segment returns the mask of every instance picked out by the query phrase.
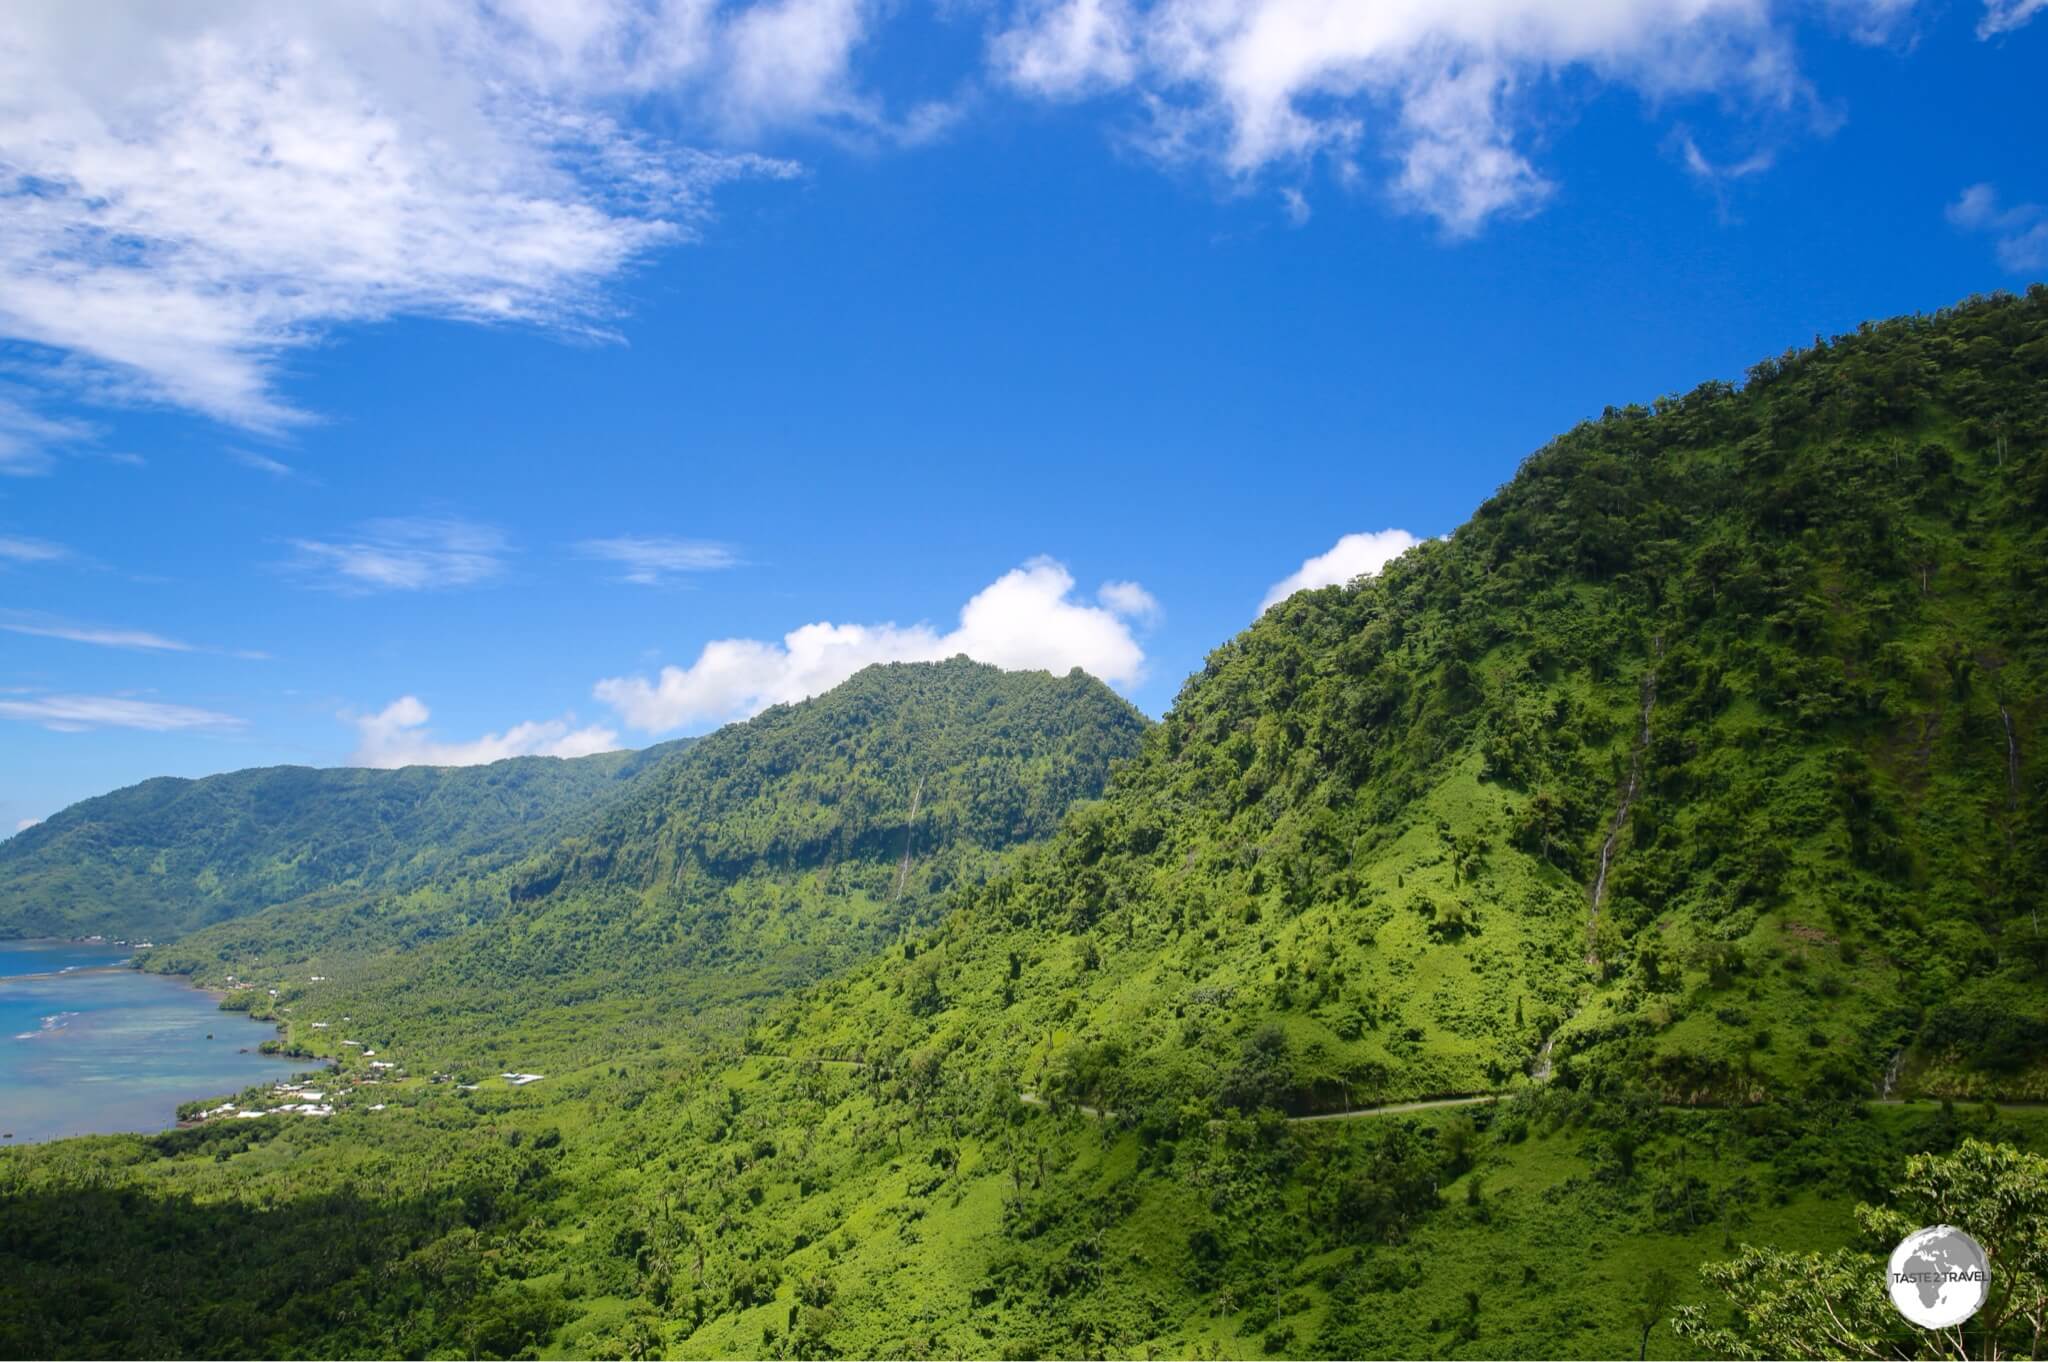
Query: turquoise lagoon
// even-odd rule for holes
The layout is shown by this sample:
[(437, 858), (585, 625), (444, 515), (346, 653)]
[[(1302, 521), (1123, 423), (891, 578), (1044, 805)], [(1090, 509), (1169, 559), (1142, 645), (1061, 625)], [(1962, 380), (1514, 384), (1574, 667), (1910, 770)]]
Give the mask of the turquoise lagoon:
[(177, 1105), (195, 1098), (231, 1093), (305, 1069), (307, 1064), (259, 1054), (257, 1046), (275, 1033), (271, 1026), (219, 1010), (215, 997), (173, 977), (146, 974), (121, 966), (129, 951), (96, 943), (0, 940), (0, 1138), (0, 1147), (78, 1134), (157, 1131), (174, 1126)]

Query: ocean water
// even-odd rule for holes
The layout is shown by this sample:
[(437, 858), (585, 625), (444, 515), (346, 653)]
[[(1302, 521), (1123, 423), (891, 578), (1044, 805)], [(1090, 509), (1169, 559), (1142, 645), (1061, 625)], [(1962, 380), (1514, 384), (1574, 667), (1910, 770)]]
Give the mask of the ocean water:
[(187, 1100), (238, 1091), (306, 1068), (305, 1062), (259, 1055), (256, 1046), (276, 1033), (270, 1025), (219, 1010), (214, 997), (177, 979), (118, 967), (130, 954), (123, 948), (59, 941), (0, 941), (0, 1145), (15, 1145), (76, 1134), (163, 1130), (175, 1125), (177, 1105)]

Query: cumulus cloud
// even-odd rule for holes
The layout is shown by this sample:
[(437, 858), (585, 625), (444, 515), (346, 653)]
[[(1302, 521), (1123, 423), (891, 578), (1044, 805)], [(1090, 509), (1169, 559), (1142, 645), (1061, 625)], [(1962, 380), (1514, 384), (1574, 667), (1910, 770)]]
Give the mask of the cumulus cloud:
[(2048, 9), (2048, 0), (1986, 0), (1985, 11), (1977, 27), (1977, 36), (1981, 39), (1988, 39), (2002, 33), (2017, 30)]
[(1076, 666), (1113, 685), (1130, 686), (1142, 677), (1145, 658), (1131, 625), (1158, 613), (1157, 602), (1135, 582), (1109, 582), (1092, 603), (1074, 598), (1074, 580), (1064, 565), (1042, 556), (1008, 572), (963, 605), (955, 628), (942, 633), (929, 625), (809, 623), (777, 640), (727, 639), (708, 643), (690, 667), (666, 666), (657, 677), (614, 677), (597, 682), (593, 693), (633, 728), (652, 733), (746, 717), (772, 705), (797, 701), (830, 689), (870, 664), (895, 661), (936, 661), (960, 654), (1007, 669), (1065, 672)]
[(1415, 536), (1402, 529), (1389, 529), (1378, 532), (1346, 534), (1330, 550), (1306, 559), (1297, 571), (1271, 586), (1260, 604), (1260, 613), (1299, 591), (1325, 586), (1346, 584), (1358, 577), (1377, 573), (1386, 563), (1420, 542)]
[(234, 716), (189, 706), (114, 696), (51, 694), (22, 699), (0, 699), (0, 717), (33, 722), (53, 731), (76, 732), (107, 728), (119, 728), (158, 732), (186, 730), (229, 730), (243, 727), (243, 721)]
[(1124, 85), (1138, 76), (1139, 58), (1133, 12), (1120, 0), (1041, 0), (1023, 6), (1016, 23), (993, 40), (991, 56), (996, 67), (1015, 85), (1045, 96), (1068, 97)]
[(358, 729), (358, 746), (349, 759), (351, 765), (386, 768), (416, 765), (455, 766), (475, 765), (526, 755), (577, 757), (619, 748), (617, 732), (600, 726), (574, 727), (573, 716), (518, 724), (502, 733), (487, 733), (471, 741), (439, 742), (426, 727), (431, 712), (418, 698), (406, 694), (374, 714), (361, 715), (345, 712), (340, 716)]
[(1154, 596), (1136, 581), (1111, 581), (1103, 584), (1097, 591), (1097, 602), (1115, 613), (1141, 625), (1154, 624), (1164, 612)]
[(622, 580), (643, 585), (660, 585), (681, 574), (720, 570), (736, 566), (740, 561), (730, 546), (714, 542), (666, 537), (624, 536), (583, 541), (577, 548), (583, 556), (613, 563), (623, 568)]
[(339, 540), (292, 540), (297, 557), (292, 566), (314, 585), (351, 594), (390, 590), (416, 591), (471, 586), (493, 579), (503, 571), (509, 547), (501, 531), (456, 517), (398, 517), (366, 522), (355, 536)]
[(2030, 202), (2003, 208), (1994, 187), (1986, 182), (1969, 186), (1945, 212), (1951, 224), (1964, 231), (1990, 235), (1994, 241), (1994, 252), (2001, 266), (2013, 274), (2023, 274), (2048, 266), (2048, 207)]
[[(1791, 110), (1809, 97), (1792, 49), (1790, 5), (1753, 0), (1395, 0), (1369, 4), (1323, 0), (1026, 0), (991, 41), (990, 64), (1012, 87), (1048, 99), (1072, 99), (1116, 90), (1136, 94), (1155, 130), (1140, 142), (1166, 158), (1207, 160), (1237, 178), (1272, 169), (1297, 174), (1317, 156), (1354, 168), (1360, 153), (1389, 156), (1395, 164), (1389, 187), (1397, 202), (1435, 218), (1453, 234), (1471, 233), (1493, 218), (1534, 211), (1555, 188), (1521, 147), (1536, 119), (1533, 98), (1545, 83), (1571, 73), (1630, 88), (1655, 102), (1705, 95), (1767, 111)], [(1826, 12), (1857, 38), (1879, 37), (1902, 13), (1901, 0), (1836, 0)]]
[(273, 5), (254, 0), (178, 5), (21, 0), (0, 8), (0, 332), (35, 348), (51, 381), (98, 398), (167, 403), (260, 431), (285, 429), (307, 417), (275, 389), (282, 358), (337, 325), (407, 314), (607, 335), (606, 285), (654, 247), (691, 238), (709, 213), (714, 190), (735, 178), (794, 174), (788, 162), (661, 141), (618, 121), (620, 102), (656, 91), (751, 117), (802, 118), (831, 103), (865, 12), (849, 2), (831, 30), (809, 31), (800, 70), (756, 57), (777, 33), (752, 22), (760, 9), (808, 14), (815, 4), (723, 8), (697, 0), (596, 0), (576, 5), (379, 0), (341, 7)]

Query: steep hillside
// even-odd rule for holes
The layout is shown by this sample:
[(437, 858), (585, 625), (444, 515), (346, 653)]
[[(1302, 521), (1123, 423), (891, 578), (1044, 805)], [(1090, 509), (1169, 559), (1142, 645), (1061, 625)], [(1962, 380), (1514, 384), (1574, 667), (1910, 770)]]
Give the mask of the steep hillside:
[[(1054, 1086), (1125, 1109), (1171, 1111), (1193, 1092), (1223, 1104), (1322, 1111), (1361, 1101), (1492, 1090), (1550, 1068), (1568, 1085), (1627, 1077), (1672, 1102), (1737, 1102), (1816, 1089), (1848, 1095), (1894, 1086), (1962, 1095), (2048, 1096), (2048, 940), (2036, 918), (2048, 881), (2048, 764), (2037, 754), (2048, 711), (2048, 626), (2039, 566), (2048, 559), (2048, 289), (1864, 330), (1648, 409), (1612, 410), (1540, 452), (1450, 540), (1424, 544), (1367, 581), (1295, 595), (1213, 654), (1104, 801), (1078, 810), (1053, 845), (1008, 876), (958, 894), (953, 918), (919, 959), (882, 966), (921, 1010), (845, 1006), (829, 992), (797, 1022), (804, 1040), (833, 1052), (976, 1043), (1025, 1087)], [(1284, 1071), (1245, 1047), (1269, 1027), (1285, 1038)]]
[(388, 889), (413, 884), (464, 859), (500, 864), (563, 830), (571, 818), (626, 789), (686, 744), (669, 743), (641, 752), (615, 752), (574, 759), (522, 757), (475, 767), (411, 767), (395, 770), (280, 767), (246, 770), (198, 779), (159, 778), (78, 803), (0, 843), (0, 936), (79, 935), (95, 932), (141, 939), (172, 937), (331, 888)]
[[(1370, 580), (1296, 595), (1214, 654), (1110, 790), (1003, 877), (961, 890), (938, 931), (806, 995), (755, 1032), (752, 1058), (677, 1100), (676, 1137), (642, 1151), (677, 1160), (665, 1212), (713, 1267), (658, 1328), (686, 1356), (789, 1345), (801, 1352), (1129, 1352), (1145, 1346), (1349, 1354), (1615, 1352), (1647, 1266), (1695, 1263), (1743, 1235), (1794, 1246), (1847, 1239), (1847, 1199), (1871, 1193), (1904, 1150), (1954, 1140), (1954, 1126), (1894, 1124), (1877, 1096), (2048, 1096), (2048, 945), (2036, 920), (2048, 864), (2048, 782), (2039, 759), (2048, 650), (2039, 568), (2048, 547), (2048, 288), (1864, 329), (1649, 409), (1614, 410), (1547, 447), (1448, 541), (1423, 545)], [(1557, 1282), (1599, 1283), (1556, 1266), (1558, 1237), (1623, 1254), (1607, 1294), (1574, 1295), (1559, 1325)], [(1506, 1104), (1304, 1123), (1369, 1103), (1492, 1092)], [(1463, 1296), (1415, 1268), (1409, 1240), (1456, 1254)]]
[[(488, 1052), (531, 1064), (539, 1039), (506, 1037), (502, 1024), (511, 1016), (543, 1011), (552, 1034), (587, 1047), (611, 1043), (625, 1013), (647, 1021), (786, 990), (872, 952), (906, 928), (929, 923), (949, 890), (985, 879), (1010, 848), (1051, 836), (1072, 804), (1102, 791), (1114, 762), (1135, 754), (1147, 721), (1125, 701), (1086, 675), (1007, 672), (960, 658), (945, 663), (873, 666), (817, 699), (773, 709), (702, 738), (572, 835), (492, 874), (454, 873), (388, 896), (332, 895), (223, 925), (150, 954), (149, 968), (195, 973), (208, 983), (276, 977), (292, 1043), (322, 1051), (338, 1040), (311, 1032), (309, 1013), (285, 1014), (301, 995), (418, 1045), (437, 1036), (445, 1060)], [(298, 976), (317, 973), (332, 985), (313, 994)], [(547, 1011), (567, 1006), (598, 1008), (601, 1015)]]
[[(274, 985), (295, 1042), (333, 1012), (411, 1073), (381, 1079), (344, 1054), (332, 1119), (225, 1121), (167, 1136), (0, 1152), (0, 1349), (22, 1353), (709, 1356), (1689, 1356), (1665, 1324), (1674, 1303), (1711, 1301), (1695, 1269), (1752, 1241), (1798, 1251), (1851, 1243), (1858, 1200), (1883, 1200), (1910, 1152), (1953, 1149), (1966, 1134), (2040, 1150), (2043, 1113), (1933, 1099), (2048, 1096), (2048, 958), (2035, 913), (2048, 884), (2048, 783), (2040, 757), (2048, 666), (2048, 288), (1869, 327), (1653, 407), (1612, 410), (1541, 450), (1449, 540), (1423, 545), (1371, 580), (1295, 595), (1215, 652), (1099, 798), (1080, 801), (1047, 842), (921, 850), (913, 801), (978, 827), (966, 775), (990, 756), (964, 740), (949, 763), (924, 759), (929, 701), (848, 706), (859, 686), (706, 740), (606, 825), (467, 885), (374, 901), (359, 939), (406, 921), (443, 934), (410, 951), (348, 951), (335, 971), (255, 937), (210, 963)], [(745, 1029), (686, 1028), (707, 987), (746, 992)], [(770, 988), (847, 959), (836, 940), (873, 952), (779, 1002)], [(528, 1086), (501, 1076), (541, 1051), (547, 1077)], [(905, 739), (886, 770), (866, 755), (899, 725)], [(936, 706), (971, 735), (970, 703)], [(1432, 1097), (1463, 1104), (1351, 1109)]]

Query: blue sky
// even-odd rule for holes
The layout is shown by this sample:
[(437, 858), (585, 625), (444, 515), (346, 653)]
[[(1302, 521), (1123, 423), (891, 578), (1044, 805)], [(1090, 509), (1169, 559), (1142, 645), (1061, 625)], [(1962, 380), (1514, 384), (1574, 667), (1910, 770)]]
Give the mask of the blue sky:
[(447, 761), (646, 744), (827, 687), (864, 661), (966, 652), (1006, 666), (1087, 666), (1151, 713), (1282, 584), (1341, 579), (1459, 521), (1548, 437), (1607, 406), (1686, 389), (1822, 334), (2048, 275), (2042, 3), (1491, 0), (1335, 5), (1306, 0), (1067, 0), (879, 6), (848, 0), (477, 7), (449, 1), (341, 16), (239, 4), (127, 10), (8, 7), (0, 34), (0, 831), (135, 779), (275, 763)]

